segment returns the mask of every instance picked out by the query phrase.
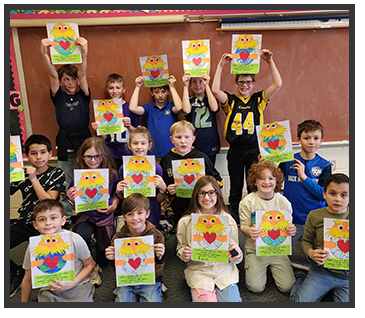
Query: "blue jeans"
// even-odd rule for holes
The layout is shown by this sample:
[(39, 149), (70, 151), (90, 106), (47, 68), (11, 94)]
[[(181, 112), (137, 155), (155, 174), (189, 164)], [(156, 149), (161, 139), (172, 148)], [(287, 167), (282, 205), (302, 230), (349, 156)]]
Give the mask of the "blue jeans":
[(115, 302), (162, 302), (162, 282), (157, 282), (153, 285), (141, 285), (121, 286), (116, 288), (116, 292), (117, 296), (116, 297)]
[[(239, 289), (236, 283), (232, 284), (222, 290), (221, 290), (217, 287), (215, 287), (217, 297), (217, 301), (220, 302), (242, 302), (242, 298), (241, 300)], [(193, 299), (193, 295), (192, 297), (192, 301), (194, 301)]]
[(349, 302), (349, 277), (334, 273), (333, 273), (319, 265), (315, 263), (313, 263), (307, 275), (302, 272), (295, 273), (296, 281), (293, 286), (290, 295), (291, 302), (319, 302), (327, 293), (331, 291), (334, 302)]

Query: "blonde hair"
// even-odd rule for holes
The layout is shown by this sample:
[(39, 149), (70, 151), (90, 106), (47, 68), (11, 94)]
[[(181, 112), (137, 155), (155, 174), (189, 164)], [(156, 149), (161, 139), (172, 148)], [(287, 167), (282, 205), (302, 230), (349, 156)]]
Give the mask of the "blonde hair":
[(195, 132), (195, 128), (192, 123), (189, 122), (185, 120), (180, 120), (182, 121), (175, 122), (170, 128), (170, 132), (172, 137), (173, 136), (175, 132), (187, 129), (191, 130), (191, 131), (194, 136)]

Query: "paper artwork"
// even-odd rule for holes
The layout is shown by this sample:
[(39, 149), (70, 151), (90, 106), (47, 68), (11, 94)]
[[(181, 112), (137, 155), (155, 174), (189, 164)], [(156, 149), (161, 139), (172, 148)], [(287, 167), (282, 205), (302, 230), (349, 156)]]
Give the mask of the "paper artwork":
[(80, 46), (76, 45), (75, 41), (79, 36), (79, 32), (77, 23), (46, 23), (48, 39), (52, 41), (52, 44), (50, 48), (51, 58), (52, 64), (73, 64), (82, 63), (81, 51)]
[(195, 158), (197, 159), (192, 159), (172, 160), (172, 169), (174, 178), (174, 182), (178, 185), (176, 189), (176, 196), (186, 198), (191, 198), (194, 187), (196, 183), (199, 179), (205, 175), (205, 165), (204, 158)]
[(231, 54), (233, 58), (231, 65), (231, 74), (258, 74), (260, 65), (260, 58), (259, 54), (261, 50), (261, 43), (262, 35), (232, 35), (232, 43)]
[(293, 154), (292, 143), (289, 120), (284, 120), (286, 121), (274, 122), (257, 126), (256, 127), (258, 142), (260, 150), (261, 157), (269, 160), (275, 163), (290, 161), (294, 160)]
[(122, 118), (123, 118), (122, 99), (109, 99), (105, 100), (93, 100), (94, 111), (95, 115), (95, 120), (98, 124), (97, 135), (103, 135), (121, 133), (124, 131), (124, 126)]
[(21, 181), (25, 179), (23, 167), (22, 149), (20, 136), (10, 136), (10, 182), (12, 182)]
[(77, 189), (77, 193), (75, 199), (75, 211), (76, 213), (99, 209), (107, 209), (109, 204), (108, 205), (109, 195), (109, 169), (74, 169), (74, 182)]
[(39, 288), (55, 283), (51, 280), (55, 279), (61, 281), (61, 282), (74, 281), (75, 276), (74, 267), (74, 254), (72, 241), (72, 237), (70, 232), (55, 233), (57, 234), (35, 236), (30, 238), (31, 273), (32, 279), (32, 288)]
[(117, 286), (150, 284), (155, 284), (155, 267), (154, 244), (154, 238), (152, 234), (148, 236), (123, 238), (114, 240), (115, 250), (115, 258), (116, 280)]
[(228, 262), (228, 258), (229, 228), (229, 220), (228, 216), (220, 215), (209, 215), (193, 213), (191, 214), (192, 226), (192, 260), (201, 261), (206, 261), (226, 263)]
[(191, 77), (202, 77), (206, 72), (209, 76), (210, 66), (210, 44), (209, 39), (205, 40), (196, 40), (182, 41), (183, 57), (183, 62), (184, 72), (189, 73)]
[(287, 231), (288, 227), (292, 224), (292, 215), (288, 211), (282, 210), (270, 210), (266, 211), (255, 211), (255, 226), (261, 230), (261, 233), (259, 237), (256, 241), (256, 256), (282, 255), (291, 255), (292, 251), (292, 237), (288, 235)]
[(336, 219), (324, 218), (324, 250), (329, 252), (329, 255), (325, 261), (324, 267), (334, 269), (345, 270), (349, 270), (349, 220)]
[(168, 85), (169, 72), (167, 58), (167, 54), (163, 55), (152, 55), (139, 58), (140, 62), (141, 69), (144, 80), (145, 87), (158, 87)]

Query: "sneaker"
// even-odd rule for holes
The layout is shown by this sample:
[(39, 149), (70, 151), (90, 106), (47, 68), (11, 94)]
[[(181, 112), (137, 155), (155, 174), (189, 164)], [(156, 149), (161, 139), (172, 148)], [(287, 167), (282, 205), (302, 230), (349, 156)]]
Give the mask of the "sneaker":
[(93, 272), (90, 273), (90, 283), (96, 285), (100, 286), (102, 282), (101, 278), (100, 277), (99, 272), (101, 272), (102, 271), (98, 264), (96, 265), (93, 271)]
[(25, 270), (21, 267), (23, 266), (19, 266), (17, 270), (15, 272), (11, 273), (10, 280), (10, 298), (14, 297), (14, 296), (21, 285), (23, 278), (25, 274)]

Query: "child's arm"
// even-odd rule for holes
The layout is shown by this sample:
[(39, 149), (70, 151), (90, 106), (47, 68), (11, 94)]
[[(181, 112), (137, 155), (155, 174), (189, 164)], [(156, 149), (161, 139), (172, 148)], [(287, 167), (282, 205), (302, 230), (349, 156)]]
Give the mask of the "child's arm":
[(95, 266), (95, 263), (91, 255), (88, 259), (84, 260), (82, 260), (83, 264), (83, 267), (77, 276), (76, 276), (74, 281), (70, 282), (61, 282), (55, 279), (51, 280), (55, 283), (53, 284), (49, 284), (48, 287), (49, 287), (51, 291), (57, 291), (55, 292), (65, 291), (70, 289), (74, 287), (78, 284), (82, 282), (93, 270)]
[(25, 270), (25, 274), (23, 278), (21, 290), (21, 302), (29, 302), (30, 296), (32, 289), (31, 274), (31, 270)]
[(135, 81), (136, 85), (130, 101), (129, 106), (130, 111), (134, 113), (135, 114), (140, 115), (140, 116), (144, 114), (144, 109), (142, 106), (138, 106), (138, 101), (139, 93), (140, 89), (144, 82), (144, 80), (142, 76), (140, 76), (135, 79)]
[[(91, 122), (91, 126), (94, 131), (97, 132), (98, 127), (98, 123), (96, 122)], [(107, 136), (108, 135), (101, 135), (97, 137), (100, 137), (104, 140), (106, 140)]]
[(175, 114), (179, 114), (183, 107), (181, 99), (175, 87), (176, 79), (173, 75), (170, 75), (168, 80), (169, 82), (170, 91), (174, 104), (174, 108), (173, 106), (172, 110)]
[(106, 209), (97, 209), (98, 212), (109, 215), (109, 214), (114, 212), (117, 208), (120, 200), (117, 194), (115, 193), (113, 196), (113, 200), (111, 205)]
[(313, 248), (309, 249), (307, 254), (311, 259), (317, 263), (317, 264), (322, 265), (326, 262), (325, 261), (329, 255), (329, 252), (321, 249), (311, 249)]
[(105, 249), (105, 255), (107, 259), (112, 261), (115, 260), (115, 247), (113, 246), (109, 246), (109, 247)]
[(87, 64), (88, 42), (85, 38), (81, 37), (80, 37), (76, 39), (76, 45), (80, 45), (82, 58), (82, 62), (79, 67), (78, 72), (79, 85), (82, 91), (84, 92), (85, 96), (89, 96), (89, 89), (87, 80), (86, 76)]
[(208, 100), (209, 106), (211, 110), (211, 111), (216, 112), (218, 109), (218, 104), (216, 99), (209, 86), (210, 77), (208, 74), (204, 73), (203, 77), (203, 81), (205, 86), (205, 89)]
[(182, 109), (185, 114), (189, 114), (190, 113), (192, 108), (189, 99), (189, 90), (190, 78), (190, 74), (188, 73), (184, 73), (182, 80), (184, 85), (183, 90), (183, 94)]
[(227, 101), (227, 95), (221, 89), (221, 77), (223, 66), (228, 63), (232, 61), (233, 58), (231, 54), (227, 53), (224, 53), (221, 58), (218, 64), (212, 85), (212, 91), (214, 95), (222, 105)]
[(165, 247), (163, 243), (156, 243), (158, 244), (154, 244), (154, 251), (156, 255), (157, 259), (161, 260), (163, 256), (165, 253)]
[(161, 176), (156, 174), (154, 177), (155, 177), (155, 182), (154, 182), (156, 187), (160, 190), (158, 194), (156, 196), (157, 202), (160, 203), (165, 199), (166, 195), (167, 194), (163, 194), (160, 192), (164, 192), (167, 188), (166, 184)]
[(245, 225), (241, 226), (241, 230), (243, 234), (250, 237), (254, 240), (257, 240), (259, 237), (261, 233), (261, 230), (254, 226), (250, 227), (251, 226), (243, 226)]
[(41, 53), (43, 57), (43, 60), (47, 70), (50, 80), (51, 89), (52, 95), (56, 94), (59, 88), (59, 83), (58, 74), (55, 67), (51, 62), (51, 60), (48, 54), (48, 48), (52, 46), (52, 41), (47, 38), (45, 38), (41, 40)]
[(272, 83), (265, 91), (265, 98), (268, 100), (281, 88), (282, 84), (282, 80), (279, 72), (273, 60), (273, 53), (267, 49), (263, 49), (260, 53), (261, 58), (262, 58), (268, 63), (270, 70), (272, 78)]

